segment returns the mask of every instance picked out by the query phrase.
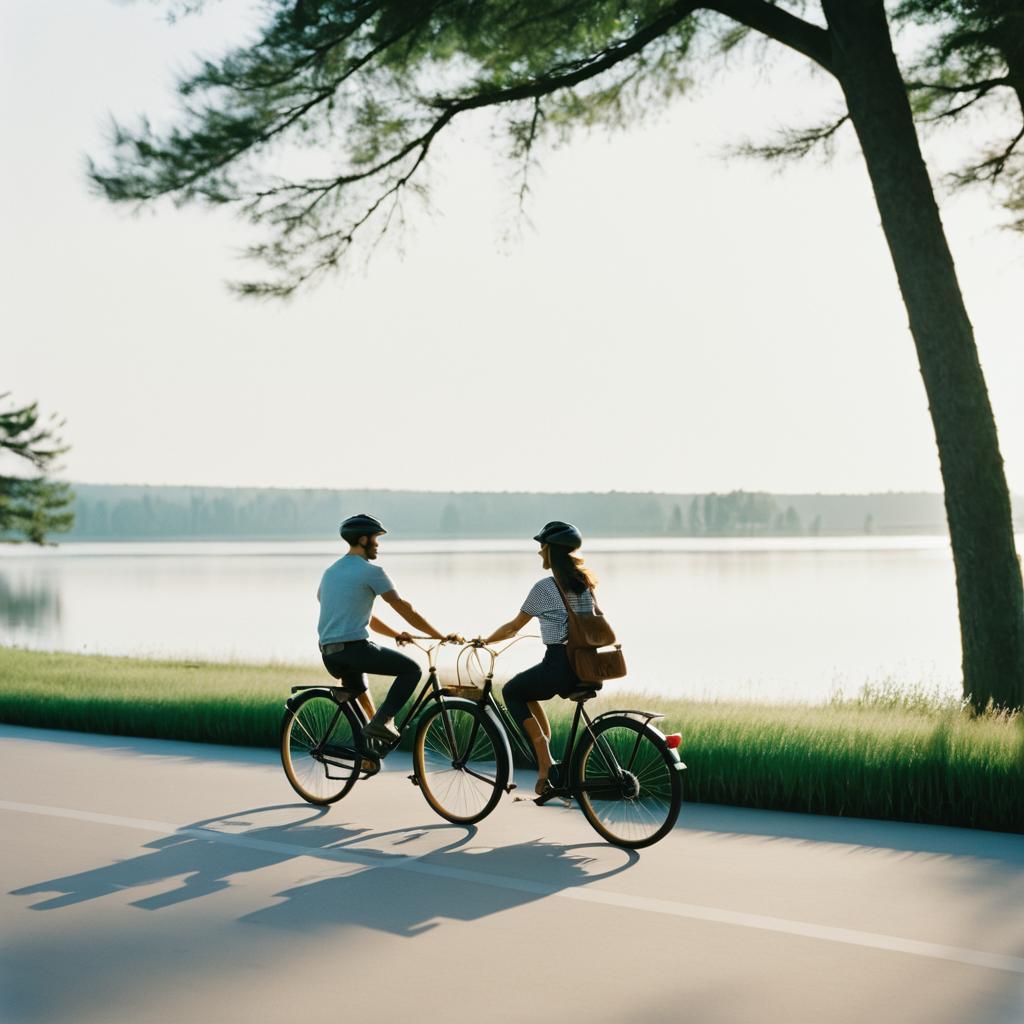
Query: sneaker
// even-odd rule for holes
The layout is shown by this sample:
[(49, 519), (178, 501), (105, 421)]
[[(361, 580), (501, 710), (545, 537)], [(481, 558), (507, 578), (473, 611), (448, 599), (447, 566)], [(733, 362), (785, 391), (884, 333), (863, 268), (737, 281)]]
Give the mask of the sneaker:
[(395, 729), (386, 723), (378, 721), (374, 718), (364, 726), (362, 731), (364, 737), (396, 743), (400, 740), (401, 734)]

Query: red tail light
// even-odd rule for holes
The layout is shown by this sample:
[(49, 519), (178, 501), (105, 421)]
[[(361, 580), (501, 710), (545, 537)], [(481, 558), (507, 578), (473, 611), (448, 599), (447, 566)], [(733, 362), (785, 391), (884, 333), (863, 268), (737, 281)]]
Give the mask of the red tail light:
[(674, 734), (670, 734), (665, 736), (666, 743), (669, 749), (675, 749), (680, 746), (682, 737), (680, 733), (676, 733)]

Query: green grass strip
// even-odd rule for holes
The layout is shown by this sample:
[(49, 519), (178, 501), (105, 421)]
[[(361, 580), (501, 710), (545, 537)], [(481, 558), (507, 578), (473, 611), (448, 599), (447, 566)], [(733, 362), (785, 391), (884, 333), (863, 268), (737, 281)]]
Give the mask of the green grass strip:
[[(683, 733), (684, 793), (687, 800), (802, 812), (876, 818), (1024, 832), (1024, 715), (971, 715), (956, 702), (918, 693), (867, 690), (857, 698), (822, 705), (692, 701), (631, 693), (609, 684), (602, 699), (588, 706), (594, 713), (610, 708), (642, 708), (664, 712), (663, 730)], [(283, 703), (292, 685), (327, 681), (322, 668), (312, 666), (227, 664), (36, 652), (0, 647), (0, 721), (18, 725), (270, 748), (277, 746)], [(549, 703), (555, 755), (565, 744), (573, 704), (556, 700)], [(378, 700), (385, 686), (375, 680), (372, 685)]]

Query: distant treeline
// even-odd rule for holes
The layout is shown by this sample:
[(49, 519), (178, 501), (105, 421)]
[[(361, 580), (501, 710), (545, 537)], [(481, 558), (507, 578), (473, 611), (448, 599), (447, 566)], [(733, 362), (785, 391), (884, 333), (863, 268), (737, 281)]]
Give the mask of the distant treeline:
[(315, 539), (333, 536), (342, 517), (364, 510), (383, 519), (397, 538), (530, 536), (548, 519), (569, 519), (591, 536), (737, 536), (890, 533), (946, 533), (942, 496), (928, 493), (885, 493), (865, 495), (784, 495), (739, 491), (723, 494), (605, 493), (449, 492), (228, 488), (75, 484), (75, 523), (67, 540), (176, 539)]

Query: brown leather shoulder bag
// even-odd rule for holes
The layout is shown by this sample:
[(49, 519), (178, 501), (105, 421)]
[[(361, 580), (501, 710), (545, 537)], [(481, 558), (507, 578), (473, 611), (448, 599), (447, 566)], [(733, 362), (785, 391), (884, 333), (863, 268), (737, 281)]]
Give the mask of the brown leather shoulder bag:
[[(621, 645), (617, 644), (614, 631), (598, 605), (593, 590), (590, 591), (594, 609), (594, 613), (578, 613), (573, 610), (561, 585), (556, 577), (556, 583), (568, 616), (568, 628), (567, 649), (570, 665), (581, 680), (588, 683), (600, 683), (607, 679), (612, 679), (624, 677), (627, 671)], [(613, 650), (599, 650), (610, 645), (614, 645)]]

